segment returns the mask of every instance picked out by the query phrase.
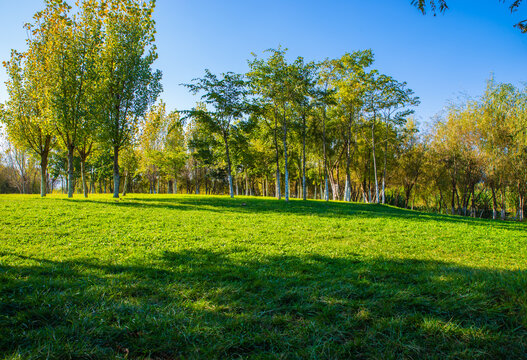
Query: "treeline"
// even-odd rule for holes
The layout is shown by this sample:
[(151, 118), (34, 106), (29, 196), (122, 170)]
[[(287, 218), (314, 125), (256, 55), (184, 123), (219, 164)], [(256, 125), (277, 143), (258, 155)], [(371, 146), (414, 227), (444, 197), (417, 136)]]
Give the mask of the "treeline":
[(515, 210), (512, 216), (520, 220), (524, 220), (525, 199), (527, 188), (527, 89), (518, 89), (510, 84), (500, 84), (491, 79), (484, 94), (478, 98), (457, 106), (451, 106), (444, 117), (439, 119), (424, 142), (428, 164), (422, 180), (423, 192), (421, 198), (429, 203), (431, 196), (425, 196), (429, 193), (434, 194), (436, 207), (454, 214), (477, 216), (479, 212), (483, 213), (492, 208), (492, 217), (496, 218), (499, 211), (503, 220), (509, 211)]
[[(285, 48), (272, 49), (251, 57), (245, 74), (227, 73), (217, 75), (206, 70), (204, 76), (184, 85), (202, 99), (192, 110), (168, 111), (163, 101), (156, 101), (161, 91), (159, 72), (150, 69), (156, 57), (154, 40), (155, 26), (151, 18), (153, 2), (85, 0), (74, 11), (61, 1), (50, 2), (44, 11), (37, 14), (26, 52), (15, 52), (5, 64), (9, 74), (8, 90), (10, 98), (3, 107), (2, 116), (13, 151), (29, 154), (26, 173), (40, 169), (41, 195), (58, 188), (72, 196), (76, 190), (83, 193), (112, 192), (116, 198), (120, 192), (193, 193), (265, 196), (303, 198), (381, 203), (475, 217), (514, 218), (522, 221), (527, 182), (526, 91), (490, 80), (486, 91), (481, 97), (448, 108), (426, 132), (420, 132), (411, 114), (420, 101), (406, 84), (374, 69), (374, 56), (371, 50), (349, 52), (339, 58), (308, 62), (301, 57), (289, 61)], [(17, 187), (22, 192), (30, 189), (29, 185)], [(9, 168), (20, 172), (12, 162)]]

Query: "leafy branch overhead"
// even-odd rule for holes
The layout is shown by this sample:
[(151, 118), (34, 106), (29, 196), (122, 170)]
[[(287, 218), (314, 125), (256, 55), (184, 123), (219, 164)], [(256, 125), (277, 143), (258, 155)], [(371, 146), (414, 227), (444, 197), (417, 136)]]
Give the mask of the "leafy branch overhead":
[[(444, 12), (449, 9), (447, 4), (447, 0), (411, 0), (411, 4), (416, 7), (425, 15), (429, 9), (434, 16), (439, 12)], [(511, 0), (513, 1), (505, 0), (498, 0), (501, 2), (507, 4), (511, 12), (512, 13), (516, 12), (520, 6), (523, 2), (523, 0)], [(523, 33), (527, 33), (527, 19), (519, 22), (515, 25)]]

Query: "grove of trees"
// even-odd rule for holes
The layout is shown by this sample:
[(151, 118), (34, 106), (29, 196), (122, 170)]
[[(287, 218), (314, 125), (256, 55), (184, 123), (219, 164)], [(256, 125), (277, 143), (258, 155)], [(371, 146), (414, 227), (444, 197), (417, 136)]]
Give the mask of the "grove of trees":
[(514, 218), (523, 221), (527, 188), (527, 90), (490, 79), (484, 95), (449, 106), (424, 132), (412, 116), (419, 99), (407, 84), (375, 69), (375, 58), (371, 49), (344, 53), (340, 58), (308, 61), (301, 57), (291, 59), (284, 48), (270, 49), (250, 57), (246, 73), (215, 74), (205, 69), (203, 77), (183, 85), (202, 98), (192, 110), (169, 110), (159, 97), (161, 93), (161, 73), (152, 67), (157, 57), (155, 42), (154, 3), (135, 0), (82, 0), (74, 9), (61, 0), (47, 0), (45, 9), (35, 15), (34, 22), (27, 26), (30, 35), (25, 51), (14, 51), (4, 65), (9, 76), (7, 84), (9, 99), (2, 106), (0, 116), (10, 144), (9, 149), (0, 160), (0, 191), (34, 192), (39, 185), (41, 197), (55, 190), (72, 194), (112, 193), (115, 198), (130, 192), (215, 194), (271, 196), (287, 201), (293, 198), (379, 203), (475, 217)]

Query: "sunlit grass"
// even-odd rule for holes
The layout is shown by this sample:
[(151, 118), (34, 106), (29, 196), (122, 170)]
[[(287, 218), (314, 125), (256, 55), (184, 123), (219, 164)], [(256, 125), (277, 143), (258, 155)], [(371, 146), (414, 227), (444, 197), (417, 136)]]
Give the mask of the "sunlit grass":
[(523, 224), (426, 214), (377, 205), (294, 201), (287, 203), (272, 199), (153, 195), (131, 195), (117, 201), (103, 195), (69, 200), (64, 197), (0, 196), (0, 357), (41, 358), (239, 358), (467, 358), (522, 358), (527, 352), (527, 227)]

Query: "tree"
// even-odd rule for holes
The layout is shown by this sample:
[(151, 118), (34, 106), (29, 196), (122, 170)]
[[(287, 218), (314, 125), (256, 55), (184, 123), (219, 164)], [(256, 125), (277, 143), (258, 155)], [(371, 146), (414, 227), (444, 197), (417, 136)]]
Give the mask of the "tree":
[(95, 120), (88, 115), (88, 110), (92, 104), (96, 87), (97, 74), (95, 70), (95, 64), (97, 57), (97, 51), (100, 40), (99, 32), (100, 28), (99, 9), (95, 1), (84, 1), (80, 3), (79, 13), (73, 17), (69, 15), (71, 7), (61, 0), (48, 1), (46, 9), (36, 14), (36, 25), (30, 27), (35, 37), (35, 41), (44, 44), (43, 55), (48, 66), (45, 73), (47, 78), (44, 82), (48, 90), (50, 105), (56, 128), (56, 132), (68, 154), (68, 198), (73, 196), (74, 151), (79, 141), (87, 132), (85, 128), (92, 128), (88, 124)]
[(20, 194), (26, 194), (31, 193), (31, 183), (30, 181), (31, 177), (32, 163), (30, 155), (26, 148), (18, 148), (12, 145), (6, 150), (6, 155), (7, 161), (10, 166), (12, 170), (10, 173), (11, 177), (11, 184), (17, 188)]
[(173, 194), (177, 194), (177, 183), (178, 173), (180, 172), (188, 158), (185, 145), (184, 122), (178, 111), (173, 111), (168, 115), (167, 122), (167, 133), (164, 142), (164, 148), (162, 164), (165, 172), (169, 177), (173, 176), (172, 189)]
[[(202, 121), (199, 117), (193, 116), (188, 116), (188, 122), (186, 136), (186, 144), (189, 154), (189, 161), (187, 162), (188, 176), (187, 181), (187, 193), (190, 193), (191, 185), (191, 181), (194, 180), (195, 193), (200, 194), (201, 183), (205, 183), (205, 190), (207, 190), (207, 173), (209, 169), (215, 171), (220, 178), (224, 179), (228, 175), (219, 168), (213, 169), (213, 165), (218, 165), (218, 158), (223, 157), (223, 154), (219, 155), (218, 147), (222, 147), (223, 139), (220, 137), (211, 133), (207, 123)], [(208, 112), (204, 103), (198, 103), (194, 109), (202, 114)]]
[(351, 183), (350, 167), (351, 163), (352, 134), (355, 130), (358, 117), (364, 104), (364, 97), (369, 76), (365, 69), (372, 65), (374, 60), (372, 50), (366, 50), (343, 54), (341, 58), (329, 61), (330, 65), (326, 67), (326, 71), (330, 72), (324, 75), (329, 81), (329, 86), (335, 90), (336, 105), (339, 109), (345, 124), (346, 168), (345, 201), (351, 201), (351, 193), (350, 189)]
[[(278, 124), (278, 119), (274, 111), (272, 104), (263, 98), (255, 98), (253, 104), (249, 108), (249, 124), (255, 125), (248, 128), (249, 132), (242, 140), (249, 138), (248, 145), (253, 144), (256, 149), (256, 153), (260, 153), (263, 157), (260, 162), (256, 162), (257, 165), (262, 165), (260, 169), (265, 176), (266, 188), (268, 184), (267, 174), (275, 163), (275, 189), (274, 196), (281, 200), (280, 175), (280, 155), (281, 149), (278, 140), (279, 131)], [(235, 154), (239, 164), (244, 163), (249, 163), (250, 154), (244, 154), (243, 146), (237, 146), (241, 151)], [(268, 197), (268, 190), (265, 191)]]
[(326, 130), (327, 120), (327, 108), (335, 103), (335, 91), (330, 88), (330, 81), (331, 83), (334, 64), (328, 58), (322, 62), (318, 64), (320, 71), (318, 84), (319, 86), (315, 94), (316, 105), (319, 111), (319, 117), (322, 121), (322, 137), (323, 159), (324, 185), (324, 197), (325, 201), (329, 201), (328, 170), (328, 155)]
[(84, 136), (81, 136), (76, 147), (80, 160), (80, 167), (81, 179), (84, 197), (87, 198), (88, 196), (88, 191), (86, 169), (86, 163), (88, 158), (92, 153), (95, 146), (95, 142), (94, 137), (96, 133), (96, 129), (93, 125), (88, 128), (84, 128), (85, 134)]
[(225, 157), (227, 164), (227, 171), (229, 186), (230, 196), (234, 198), (234, 191), (231, 164), (231, 159), (229, 151), (229, 144), (231, 140), (231, 134), (232, 128), (237, 126), (238, 122), (242, 120), (243, 115), (247, 108), (245, 97), (247, 93), (245, 82), (242, 75), (230, 72), (221, 74), (219, 78), (208, 70), (205, 70), (205, 76), (200, 79), (194, 79), (192, 84), (185, 84), (194, 95), (203, 91), (202, 101), (212, 109), (193, 109), (187, 113), (195, 118), (213, 133), (221, 137), (225, 147)]
[(40, 197), (46, 196), (47, 188), (47, 169), (49, 153), (54, 144), (54, 138), (53, 123), (45, 93), (45, 74), (47, 70), (42, 51), (43, 44), (36, 41), (29, 41), (30, 47), (26, 53), (20, 53), (12, 51), (10, 61), (4, 63), (8, 73), (7, 89), (9, 98), (1, 112), (0, 119), (6, 126), (9, 139), (19, 147), (30, 149), (40, 158)]
[(514, 143), (512, 150), (513, 164), (513, 174), (517, 184), (518, 200), (518, 221), (524, 221), (525, 198), (527, 193), (527, 92), (525, 87), (522, 91), (518, 91), (517, 95), (515, 96), (514, 113), (512, 128)]
[(150, 184), (149, 193), (156, 193), (156, 182), (159, 189), (160, 175), (160, 170), (162, 163), (162, 158), (164, 142), (164, 138), (167, 132), (167, 127), (166, 105), (162, 100), (160, 103), (152, 107), (143, 120), (141, 125), (141, 133), (139, 137), (139, 141), (141, 154), (140, 159), (140, 170), (145, 174)]
[(293, 81), (291, 94), (293, 107), (300, 117), (301, 121), (302, 153), (302, 192), (303, 200), (307, 200), (306, 167), (306, 148), (307, 126), (306, 124), (307, 118), (312, 111), (314, 106), (313, 96), (315, 95), (315, 88), (317, 81), (317, 68), (314, 62), (304, 63), (304, 59), (302, 57), (298, 57), (290, 66), (290, 75)]
[(146, 112), (150, 104), (154, 103), (161, 91), (161, 71), (153, 71), (151, 67), (157, 56), (155, 44), (155, 23), (152, 17), (155, 5), (154, 1), (143, 2), (136, 0), (108, 0), (104, 3), (103, 32), (104, 39), (101, 47), (97, 70), (103, 81), (101, 86), (103, 115), (100, 120), (101, 140), (113, 149), (113, 168), (114, 190), (113, 197), (118, 199), (120, 182), (119, 165), (119, 152), (122, 147), (129, 145), (137, 130), (138, 121)]
[(491, 78), (487, 83), (487, 88), (481, 100), (481, 104), (480, 113), (478, 117), (479, 123), (477, 128), (479, 132), (480, 146), (485, 157), (486, 161), (486, 180), (491, 189), (493, 205), (493, 218), (496, 218), (497, 204), (497, 196), (496, 191), (500, 191), (501, 195), (501, 218), (504, 219), (506, 215), (506, 191), (508, 184), (508, 174), (513, 166), (511, 163), (511, 150), (514, 149), (514, 111), (518, 101), (516, 89), (510, 84), (498, 84)]
[(364, 111), (370, 114), (371, 142), (375, 191), (375, 202), (380, 203), (380, 197), (378, 177), (376, 151), (376, 128), (378, 115), (383, 106), (383, 94), (384, 88), (389, 80), (387, 76), (383, 75), (379, 75), (377, 71), (375, 70), (370, 72), (365, 95), (365, 104)]
[(414, 121), (410, 119), (405, 125), (402, 135), (401, 143), (398, 149), (398, 155), (396, 173), (404, 190), (405, 198), (404, 208), (408, 208), (409, 203), (412, 191), (417, 183), (418, 179), (422, 172), (422, 169), (425, 159), (426, 150), (424, 144), (419, 141), (418, 134), (418, 130)]
[(456, 204), (459, 211), (465, 215), (470, 198), (474, 198), (475, 185), (481, 180), (482, 176), (481, 166), (482, 162), (479, 141), (480, 138), (474, 125), (475, 113), (477, 109), (477, 104), (473, 102), (468, 103), (460, 106), (452, 106), (449, 108), (445, 118), (437, 122), (435, 126), (431, 146), (434, 156), (436, 162), (442, 164), (445, 168), (448, 175), (451, 187), (451, 212), (453, 216), (456, 212)]
[(287, 136), (288, 138), (288, 118), (293, 92), (294, 83), (289, 75), (292, 69), (288, 64), (285, 58), (286, 49), (278, 48), (265, 51), (271, 55), (266, 59), (258, 59), (254, 54), (254, 59), (249, 62), (250, 72), (247, 74), (251, 82), (253, 93), (262, 98), (264, 104), (272, 109), (272, 114), (275, 124), (275, 138), (276, 160), (277, 171), (276, 172), (276, 179), (277, 189), (280, 189), (280, 175), (278, 145), (278, 134), (279, 128), (278, 123), (281, 122), (282, 140), (284, 159), (284, 197), (287, 202), (289, 199), (289, 180)]
[(383, 102), (381, 111), (383, 115), (383, 119), (385, 131), (383, 158), (383, 170), (381, 196), (383, 205), (385, 202), (385, 197), (387, 170), (387, 158), (389, 142), (388, 136), (390, 127), (394, 127), (404, 125), (408, 116), (415, 112), (407, 107), (412, 106), (417, 106), (419, 103), (419, 98), (415, 96), (413, 91), (407, 88), (406, 82), (400, 83), (388, 76), (383, 88)]
[(123, 168), (125, 180), (123, 186), (122, 196), (126, 196), (132, 187), (133, 183), (133, 179), (136, 173), (139, 168), (139, 157), (137, 151), (132, 146), (128, 146), (123, 148), (120, 155), (121, 167)]

